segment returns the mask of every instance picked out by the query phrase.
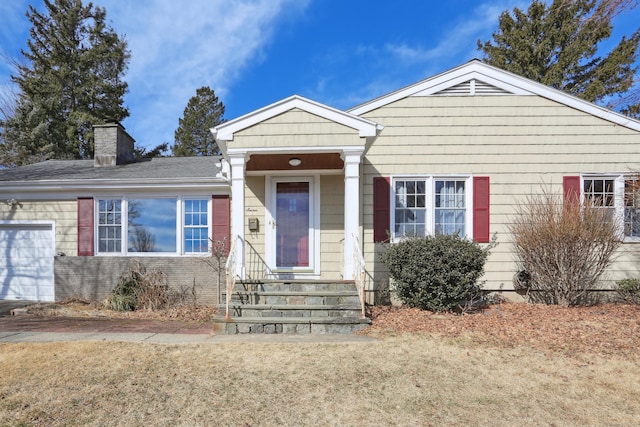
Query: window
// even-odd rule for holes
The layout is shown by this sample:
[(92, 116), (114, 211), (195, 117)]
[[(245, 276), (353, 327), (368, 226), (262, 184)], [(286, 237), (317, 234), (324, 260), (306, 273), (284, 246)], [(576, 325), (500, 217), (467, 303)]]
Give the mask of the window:
[(435, 230), (436, 234), (453, 234), (457, 233), (464, 237), (465, 234), (466, 198), (465, 195), (465, 180), (436, 180), (435, 185)]
[(640, 181), (635, 179), (625, 179), (624, 214), (624, 235), (633, 238), (640, 238)]
[(397, 239), (407, 236), (423, 236), (429, 234), (459, 234), (466, 237), (468, 230), (468, 225), (470, 221), (469, 177), (452, 178), (448, 177), (431, 177), (409, 178), (398, 177), (393, 180), (393, 216), (392, 220), (393, 228), (393, 238)]
[(195, 253), (207, 252), (209, 243), (208, 222), (208, 211), (207, 206), (208, 204), (206, 200), (185, 200), (184, 204), (185, 208), (184, 217), (184, 252)]
[(122, 249), (121, 230), (121, 200), (99, 200), (98, 205), (98, 252), (112, 253), (116, 252), (120, 253)]
[(633, 240), (640, 239), (640, 187), (637, 180), (628, 178), (623, 175), (618, 175), (614, 176), (588, 176), (582, 178), (582, 184), (583, 196), (586, 201), (590, 202), (592, 206), (603, 209), (607, 209), (612, 220), (620, 221), (623, 234), (626, 240)]
[(401, 237), (407, 235), (424, 235), (426, 230), (426, 180), (397, 180), (395, 183), (395, 219), (394, 236)]
[(102, 254), (139, 254), (148, 253), (161, 254), (204, 253), (208, 252), (210, 231), (209, 222), (209, 203), (208, 199), (156, 198), (124, 198), (122, 199), (98, 199), (97, 204), (97, 253)]

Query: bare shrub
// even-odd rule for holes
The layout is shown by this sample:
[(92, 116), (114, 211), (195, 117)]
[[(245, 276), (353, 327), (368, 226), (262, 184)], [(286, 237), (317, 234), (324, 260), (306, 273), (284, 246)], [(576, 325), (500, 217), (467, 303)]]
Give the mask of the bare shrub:
[(183, 286), (179, 289), (170, 288), (166, 274), (159, 268), (147, 270), (139, 261), (134, 261), (129, 270), (121, 276), (119, 282), (105, 302), (106, 307), (119, 311), (148, 310), (156, 310), (178, 305), (195, 304), (197, 297), (194, 283), (192, 288)]
[(523, 283), (532, 301), (568, 306), (587, 303), (589, 291), (597, 288), (602, 275), (614, 260), (614, 253), (621, 243), (618, 225), (609, 210), (595, 207), (596, 203), (574, 201), (564, 204), (561, 196), (543, 189), (541, 194), (528, 196), (524, 202), (516, 205), (516, 217), (510, 228), (519, 265), (527, 279)]
[(211, 258), (205, 258), (204, 261), (217, 275), (218, 299), (220, 302), (221, 298), (221, 283), (223, 283), (223, 277), (226, 273), (225, 268), (226, 261), (229, 253), (230, 246), (226, 238), (216, 240), (210, 239), (210, 247), (209, 251), (211, 254)]

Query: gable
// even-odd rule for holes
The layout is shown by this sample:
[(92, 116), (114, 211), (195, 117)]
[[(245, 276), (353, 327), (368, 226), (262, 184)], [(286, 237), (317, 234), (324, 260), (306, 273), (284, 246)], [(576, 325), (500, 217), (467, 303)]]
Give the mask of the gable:
[(259, 122), (245, 129), (240, 130), (234, 133), (233, 142), (229, 144), (229, 148), (236, 149), (288, 148), (299, 147), (331, 147), (359, 146), (364, 144), (364, 138), (360, 137), (359, 133), (352, 128), (343, 124), (298, 108), (294, 108)]
[(297, 147), (359, 146), (364, 144), (365, 139), (360, 137), (359, 133), (349, 126), (309, 112), (299, 108), (294, 108), (259, 122), (249, 127), (235, 132), (232, 147), (252, 149), (258, 148)]
[(377, 124), (357, 116), (302, 97), (297, 95), (287, 98), (233, 120), (220, 124), (211, 130), (218, 139), (226, 141), (232, 141), (235, 133), (242, 130), (291, 110), (298, 109), (335, 122), (351, 128), (357, 131), (361, 137), (376, 136)]
[(484, 96), (491, 95), (514, 96), (538, 96), (630, 129), (640, 132), (640, 122), (615, 112), (531, 80), (483, 63), (478, 60), (474, 60), (453, 69), (380, 97), (349, 110), (350, 114), (363, 115), (403, 99), (413, 97), (454, 96)]

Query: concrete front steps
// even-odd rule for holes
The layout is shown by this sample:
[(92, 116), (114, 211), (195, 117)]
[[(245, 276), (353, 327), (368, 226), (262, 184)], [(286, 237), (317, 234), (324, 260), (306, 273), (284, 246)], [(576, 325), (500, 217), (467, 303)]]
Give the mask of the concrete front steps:
[[(225, 319), (225, 304), (218, 305), (220, 315), (214, 318), (214, 332), (230, 334), (255, 333), (280, 334), (303, 334), (352, 333), (365, 327), (371, 323), (368, 318), (362, 319), (359, 298), (353, 281), (272, 280), (265, 280), (258, 282), (238, 282), (233, 294), (229, 312), (230, 320)], [(227, 298), (223, 294), (223, 301)]]

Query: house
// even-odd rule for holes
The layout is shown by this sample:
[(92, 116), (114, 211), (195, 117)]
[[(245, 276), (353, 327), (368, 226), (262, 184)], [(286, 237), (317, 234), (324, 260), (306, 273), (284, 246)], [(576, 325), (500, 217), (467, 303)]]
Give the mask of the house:
[[(253, 281), (268, 279), (357, 280), (363, 267), (368, 301), (389, 281), (379, 259), (385, 240), (397, 241), (405, 234), (458, 233), (486, 244), (495, 233), (500, 244), (493, 250), (485, 270), (485, 289), (508, 292), (517, 269), (507, 228), (516, 203), (546, 185), (552, 190), (602, 196), (603, 206), (625, 219), (625, 183), (640, 166), (640, 122), (497, 68), (473, 60), (458, 67), (344, 111), (295, 95), (211, 129), (222, 151), (223, 158), (169, 158), (138, 162), (118, 161), (117, 144), (96, 145), (96, 161), (52, 161), (0, 172), (0, 225), (3, 271), (23, 265), (39, 267), (23, 279), (41, 284), (30, 291), (6, 291), (20, 285), (20, 274), (0, 273), (1, 298), (61, 299), (74, 293), (98, 295), (110, 286), (131, 257), (172, 270), (173, 276), (202, 285), (215, 300), (217, 280), (212, 286), (212, 270), (202, 267), (207, 238), (229, 242), (232, 276)], [(639, 276), (640, 230), (635, 217), (628, 216), (623, 230), (625, 243), (608, 279)], [(155, 215), (170, 217), (161, 231), (169, 231), (171, 244), (165, 247), (158, 231), (153, 251), (144, 247), (144, 229), (137, 235), (136, 226), (156, 228), (161, 222)], [(96, 129), (110, 135), (125, 132), (116, 125)]]
[[(133, 157), (133, 140), (120, 124), (95, 126), (95, 160), (53, 160), (0, 171), (0, 298), (49, 301), (78, 297), (97, 300), (105, 298), (118, 282), (120, 275), (129, 270), (133, 261), (137, 260), (148, 269), (162, 268), (174, 286), (183, 288), (198, 287), (203, 300), (214, 303), (218, 300), (215, 260), (210, 259), (209, 238), (229, 241), (229, 202), (228, 181), (219, 159), (199, 157), (158, 158), (135, 161)], [(207, 255), (209, 263), (203, 262), (203, 255)]]

